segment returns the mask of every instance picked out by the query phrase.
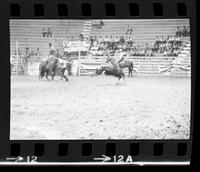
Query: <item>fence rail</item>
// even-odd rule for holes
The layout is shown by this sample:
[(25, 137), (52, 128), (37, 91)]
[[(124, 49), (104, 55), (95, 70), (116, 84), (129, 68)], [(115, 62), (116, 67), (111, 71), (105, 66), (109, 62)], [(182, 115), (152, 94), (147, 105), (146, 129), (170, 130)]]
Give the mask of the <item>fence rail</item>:
[[(129, 60), (133, 62), (134, 70), (133, 75), (156, 75), (167, 76), (165, 75), (174, 76), (190, 76), (191, 74), (191, 70), (190, 57), (186, 56), (187, 57), (176, 57), (158, 56), (154, 56), (150, 57), (146, 56), (131, 56), (133, 57), (129, 57), (125, 60)], [(96, 71), (96, 69), (102, 65), (109, 65), (106, 61), (106, 57), (102, 56), (81, 56), (80, 59), (80, 74), (81, 76), (90, 75)], [(19, 56), (12, 56), (14, 66), (12, 70), (11, 74), (16, 75), (23, 74), (23, 66)], [(40, 60), (36, 59), (32, 59), (28, 61), (28, 74), (31, 75), (38, 75), (38, 72)], [(74, 61), (72, 65), (73, 74), (77, 76), (78, 66), (78, 59), (74, 59)], [(127, 76), (128, 73), (128, 69), (125, 68), (124, 71)]]

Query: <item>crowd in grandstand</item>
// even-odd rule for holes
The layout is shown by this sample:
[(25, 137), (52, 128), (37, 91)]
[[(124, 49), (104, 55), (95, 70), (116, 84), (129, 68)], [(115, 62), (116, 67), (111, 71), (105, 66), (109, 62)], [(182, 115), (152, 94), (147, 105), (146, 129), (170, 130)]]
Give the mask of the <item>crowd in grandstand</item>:
[(147, 44), (146, 45), (142, 47), (139, 45), (134, 44), (134, 41), (132, 37), (122, 37), (124, 36), (119, 37), (115, 37), (109, 36), (96, 38), (98, 37), (94, 36), (90, 38), (91, 43), (90, 48), (90, 53), (94, 55), (102, 55), (106, 51), (110, 51), (113, 55), (117, 52), (128, 52), (130, 55), (135, 56), (152, 56), (156, 53), (160, 53), (165, 55), (166, 56), (177, 56), (178, 54), (178, 49), (181, 45), (181, 41), (180, 37), (174, 36), (169, 36), (165, 38), (164, 37), (164, 36), (159, 37), (157, 36), (153, 47)]
[(182, 28), (178, 27), (177, 28), (176, 32), (176, 36), (180, 37), (184, 36), (182, 37), (186, 36), (190, 36), (190, 27), (188, 26), (189, 27), (183, 26)]
[(91, 52), (95, 53), (96, 51), (100, 56), (101, 52), (107, 51), (111, 51), (109, 52), (114, 53), (116, 51), (126, 51), (130, 50), (134, 43), (132, 37), (122, 37), (124, 36), (118, 37), (109, 36), (103, 37), (101, 36), (97, 38), (96, 36), (91, 36), (90, 39), (91, 44), (90, 47)]
[(129, 34), (132, 34), (133, 30), (133, 27), (128, 25), (125, 34), (127, 36), (115, 37), (111, 36), (101, 37), (101, 36), (97, 38), (98, 37), (94, 36), (90, 37), (90, 41), (91, 43), (89, 52), (94, 55), (103, 55), (105, 51), (110, 51), (111, 54), (115, 54), (117, 52), (126, 52), (133, 56), (152, 56), (157, 53), (159, 54), (163, 54), (165, 56), (178, 56), (180, 47), (182, 44), (181, 37), (186, 36), (190, 34), (189, 26), (187, 29), (185, 25), (181, 30), (180, 27), (177, 27), (177, 31), (175, 35), (174, 36), (170, 35), (166, 37), (162, 36), (156, 36), (156, 38), (155, 42), (153, 46), (151, 46), (147, 44), (145, 46), (135, 45), (133, 37)]
[[(181, 37), (188, 36), (189, 36), (190, 32), (190, 28), (185, 26), (181, 27), (178, 27), (174, 36), (166, 36), (168, 37), (160, 36), (156, 36), (156, 38), (155, 42), (153, 46), (151, 46), (147, 44), (144, 46), (136, 45), (132, 36), (134, 29), (133, 31), (133, 26), (128, 24), (126, 28), (125, 35), (126, 36), (120, 36), (113, 37), (112, 35), (103, 37), (91, 36), (88, 38), (81, 34), (79, 36), (78, 40), (84, 41), (90, 41), (91, 45), (90, 43), (89, 53), (93, 55), (104, 55), (104, 51), (108, 51), (113, 55), (118, 52), (128, 52), (130, 55), (135, 56), (152, 56), (156, 53), (162, 54), (165, 56), (177, 56), (179, 52), (179, 48), (181, 45)], [(52, 37), (52, 32), (49, 27), (48, 29), (43, 28), (42, 33), (43, 37)], [(67, 36), (65, 41), (73, 41), (77, 40), (72, 36)]]
[(178, 54), (179, 47), (181, 46), (182, 42), (180, 37), (176, 36), (168, 36), (166, 37), (162, 36), (160, 37), (156, 36), (156, 38), (153, 50), (154, 50), (154, 52), (163, 54), (165, 56), (177, 56)]
[[(190, 32), (190, 28), (185, 26), (181, 27), (178, 27), (174, 36), (166, 36), (168, 37), (160, 36), (161, 37), (156, 36), (156, 38), (155, 42), (153, 46), (151, 46), (147, 44), (143, 47), (134, 43), (134, 40), (132, 35), (134, 30), (133, 26), (128, 24), (126, 27), (125, 36), (120, 36), (113, 37), (112, 35), (103, 37), (102, 36), (98, 37), (96, 36), (84, 37), (84, 35), (80, 34), (78, 40), (82, 41), (90, 41), (91, 45), (90, 43), (89, 53), (93, 55), (104, 55), (104, 51), (108, 51), (112, 54), (114, 54), (118, 52), (128, 52), (130, 55), (135, 56), (152, 56), (156, 53), (162, 54), (165, 56), (177, 56), (179, 52), (178, 53), (179, 48), (181, 45), (181, 37), (188, 36), (189, 36)], [(42, 33), (43, 37), (52, 37), (52, 32), (49, 27), (48, 29), (43, 28)], [(65, 41), (73, 41), (77, 40), (77, 39), (72, 36), (67, 36)]]

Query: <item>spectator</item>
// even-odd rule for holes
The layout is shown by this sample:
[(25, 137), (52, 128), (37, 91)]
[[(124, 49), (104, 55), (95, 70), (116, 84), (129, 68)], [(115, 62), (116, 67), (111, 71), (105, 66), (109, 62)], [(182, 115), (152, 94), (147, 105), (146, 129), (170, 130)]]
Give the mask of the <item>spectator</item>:
[(190, 26), (187, 26), (187, 36), (190, 36)]
[(119, 42), (119, 37), (115, 37), (114, 43), (115, 42), (117, 45)]
[(36, 51), (35, 55), (37, 56), (41, 56), (41, 53), (39, 48), (37, 48)]
[(52, 31), (51, 33), (50, 28), (47, 28), (46, 36), (48, 37), (52, 37)]
[(129, 32), (130, 27), (128, 23), (127, 27), (125, 35), (126, 33), (126, 35), (130, 33)]
[(31, 56), (31, 52), (27, 46), (25, 49), (25, 53), (24, 57), (26, 57), (24, 59), (27, 64), (28, 60)]
[(46, 33), (45, 28), (42, 28), (42, 36), (45, 37), (46, 37), (47, 31)]
[(187, 36), (187, 30), (186, 26), (184, 26), (182, 32), (182, 36)]
[(105, 39), (104, 40), (106, 44), (109, 40), (109, 39), (107, 35)]
[(121, 35), (119, 42), (119, 43), (123, 44), (125, 41), (124, 37), (122, 36)]
[(61, 56), (60, 52), (59, 54), (59, 49), (56, 49), (56, 54), (55, 54), (57, 58), (60, 58)]
[(133, 31), (133, 24), (129, 30), (129, 34), (131, 35)]
[(180, 37), (181, 35), (180, 27), (177, 27), (176, 32), (176, 36)]
[(84, 39), (83, 34), (80, 34), (79, 37), (79, 38), (82, 42)]
[(49, 43), (49, 56), (56, 56), (56, 50), (54, 46), (53, 47), (52, 43)]
[(101, 35), (98, 39), (98, 43), (101, 43), (103, 39), (102, 39)]

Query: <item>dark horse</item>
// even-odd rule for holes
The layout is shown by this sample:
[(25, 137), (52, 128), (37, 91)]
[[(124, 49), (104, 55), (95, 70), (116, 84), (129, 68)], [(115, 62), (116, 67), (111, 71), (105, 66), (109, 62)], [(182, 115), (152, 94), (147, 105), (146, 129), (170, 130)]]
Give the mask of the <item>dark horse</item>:
[(108, 76), (108, 75), (112, 75), (113, 76), (118, 77), (118, 79), (119, 81), (122, 77), (124, 80), (125, 76), (125, 75), (123, 71), (122, 70), (118, 71), (112, 67), (106, 66), (102, 66), (98, 69), (97, 67), (95, 74), (91, 75), (94, 76), (96, 76), (102, 74), (104, 71), (104, 74)]
[(132, 77), (133, 70), (136, 72), (133, 68), (133, 62), (128, 60), (124, 60), (123, 56), (118, 62), (120, 68), (128, 68), (128, 77)]
[[(66, 71), (67, 66), (62, 67), (58, 67), (58, 62), (59, 62), (58, 58), (52, 58), (44, 60), (40, 63), (39, 68), (39, 79), (41, 79), (45, 76), (47, 80), (53, 80), (56, 74), (58, 73), (61, 77), (61, 78), (65, 78), (66, 81), (68, 81), (68, 78), (64, 75), (65, 69)], [(51, 79), (49, 79), (49, 76), (51, 76)]]

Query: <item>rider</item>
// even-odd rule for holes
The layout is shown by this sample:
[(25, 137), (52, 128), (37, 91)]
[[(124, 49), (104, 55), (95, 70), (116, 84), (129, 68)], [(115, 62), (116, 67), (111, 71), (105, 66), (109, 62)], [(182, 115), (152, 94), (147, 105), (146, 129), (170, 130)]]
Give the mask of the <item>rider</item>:
[(53, 57), (51, 56), (56, 57), (57, 53), (56, 49), (55, 48), (52, 44), (53, 43), (49, 43), (49, 50), (50, 48), (49, 53), (49, 58)]
[(126, 54), (125, 53), (121, 53), (120, 56), (120, 57), (117, 63), (119, 63), (124, 60), (124, 56), (126, 56)]
[(115, 58), (111, 58), (109, 54), (106, 54), (110, 62), (113, 66), (116, 71), (120, 71), (120, 68), (118, 63)]

